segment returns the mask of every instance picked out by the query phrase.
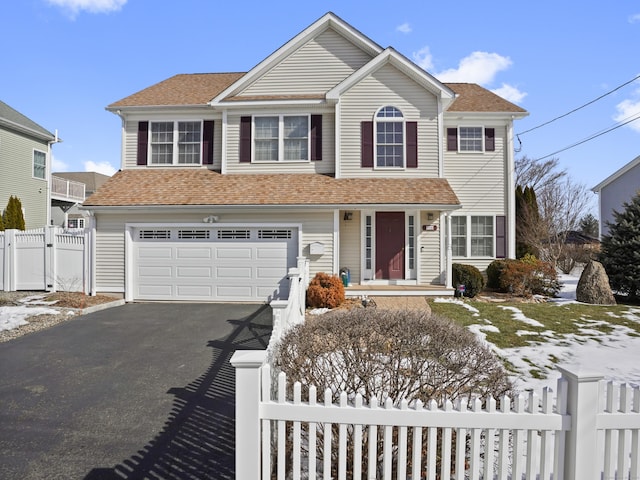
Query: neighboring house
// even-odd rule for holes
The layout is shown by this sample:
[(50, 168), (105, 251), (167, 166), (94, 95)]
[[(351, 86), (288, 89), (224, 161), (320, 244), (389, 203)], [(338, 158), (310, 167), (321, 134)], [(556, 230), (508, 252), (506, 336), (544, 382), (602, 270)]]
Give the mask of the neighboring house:
[(515, 256), (513, 122), (528, 112), (476, 84), (444, 84), (393, 49), (381, 47), (333, 14), (329, 12), (248, 72), (177, 75), (112, 104), (106, 109), (122, 117), (122, 168), (83, 204), (95, 217), (95, 291), (124, 292), (126, 300), (190, 300), (263, 301), (287, 296), (287, 268), (296, 266), (296, 256), (310, 259), (310, 274), (350, 269), (351, 294), (375, 292), (405, 286), (398, 294), (452, 294), (451, 262), (470, 263), (484, 270), (493, 259)]
[(110, 177), (96, 172), (60, 172), (52, 174), (52, 189), (51, 212), (52, 224), (58, 226), (68, 229), (84, 229), (88, 224), (88, 212), (85, 210), (80, 210), (78, 207), (85, 199), (97, 191), (98, 188), (107, 181)]
[(613, 212), (616, 211), (620, 213), (624, 211), (623, 203), (628, 203), (636, 194), (640, 193), (640, 155), (624, 166), (591, 189), (595, 193), (599, 195), (599, 212), (600, 238), (609, 233), (608, 223), (615, 223)]
[(43, 227), (49, 224), (49, 200), (50, 189), (49, 184), (51, 156), (51, 146), (58, 141), (57, 135), (53, 134), (0, 100), (0, 213), (5, 209), (9, 199), (12, 195), (18, 197), (22, 204), (26, 228), (30, 229)]

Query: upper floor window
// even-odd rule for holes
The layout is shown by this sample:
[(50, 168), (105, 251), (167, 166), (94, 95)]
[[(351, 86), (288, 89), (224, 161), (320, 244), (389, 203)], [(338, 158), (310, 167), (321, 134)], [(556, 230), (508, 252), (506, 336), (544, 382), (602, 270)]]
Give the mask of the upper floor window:
[(253, 160), (257, 162), (268, 161), (310, 161), (310, 115), (278, 115), (276, 116), (258, 116), (253, 118), (254, 138), (254, 155)]
[(200, 121), (179, 121), (173, 122), (150, 122), (150, 164), (155, 165), (190, 164), (200, 164), (201, 158), (202, 124)]
[(488, 128), (480, 126), (462, 126), (455, 128), (447, 128), (447, 151), (470, 152), (486, 152), (495, 151), (495, 128)]
[(46, 179), (46, 158), (47, 154), (45, 152), (37, 150), (33, 150), (33, 177), (41, 179)]
[(405, 149), (404, 134), (404, 118), (402, 112), (398, 109), (392, 106), (385, 106), (379, 110), (375, 117), (375, 137), (376, 167), (404, 167), (404, 153)]

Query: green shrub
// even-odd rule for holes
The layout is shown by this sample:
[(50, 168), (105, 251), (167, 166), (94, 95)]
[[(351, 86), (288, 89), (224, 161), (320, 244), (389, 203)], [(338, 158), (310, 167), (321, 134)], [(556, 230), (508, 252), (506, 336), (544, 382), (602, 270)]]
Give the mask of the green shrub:
[(487, 287), (496, 290), (500, 289), (500, 278), (509, 260), (502, 259), (491, 262), (487, 268)]
[(542, 261), (530, 255), (520, 260), (507, 263), (500, 277), (500, 285), (503, 290), (507, 291), (519, 296), (543, 295), (548, 296), (555, 296), (559, 291), (561, 286), (557, 279), (557, 274), (555, 268), (551, 263)]
[(453, 263), (452, 268), (452, 277), (454, 288), (458, 285), (465, 285), (465, 291), (464, 295), (467, 297), (472, 298), (484, 288), (485, 283), (484, 278), (479, 270), (475, 267), (471, 265)]
[(307, 306), (314, 308), (335, 308), (345, 301), (345, 296), (344, 286), (342, 280), (337, 276), (319, 272), (315, 276), (311, 281), (307, 291)]

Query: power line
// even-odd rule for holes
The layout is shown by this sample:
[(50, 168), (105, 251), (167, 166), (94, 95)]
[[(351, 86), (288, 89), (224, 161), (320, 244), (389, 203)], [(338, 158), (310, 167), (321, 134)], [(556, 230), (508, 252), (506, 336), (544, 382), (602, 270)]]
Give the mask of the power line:
[(580, 141), (556, 151), (547, 155), (538, 158), (533, 161), (537, 161), (536, 162), (547, 158), (575, 147), (585, 143), (596, 138), (612, 131), (623, 126), (640, 119), (640, 114), (638, 114), (633, 117), (634, 118), (626, 117), (631, 119), (622, 122), (612, 127), (596, 133)]
[(592, 104), (613, 93), (627, 85), (639, 79), (640, 79), (640, 74), (632, 79), (618, 86), (612, 90), (566, 113), (552, 119), (537, 126), (531, 128), (527, 130), (516, 134), (520, 142), (519, 136), (520, 136), (547, 125), (558, 120), (578, 111)]

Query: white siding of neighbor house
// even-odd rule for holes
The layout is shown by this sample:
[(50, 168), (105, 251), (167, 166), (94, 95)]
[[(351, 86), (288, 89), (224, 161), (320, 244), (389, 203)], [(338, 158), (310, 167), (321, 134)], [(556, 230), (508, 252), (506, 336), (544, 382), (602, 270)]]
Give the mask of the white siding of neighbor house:
[(324, 93), (340, 82), (369, 61), (371, 57), (332, 29), (328, 29), (298, 49), (243, 91), (239, 95), (291, 95)]
[(286, 109), (281, 108), (270, 110), (261, 111), (260, 114), (271, 114), (275, 115), (282, 114), (322, 114), (322, 161), (294, 162), (271, 162), (239, 163), (239, 140), (240, 118), (244, 115), (249, 115), (249, 113), (242, 114), (230, 113), (227, 120), (227, 173), (254, 173), (258, 174), (273, 173), (309, 173), (332, 174), (335, 170), (334, 125), (335, 116), (333, 110), (329, 110), (325, 107), (310, 107), (306, 108)]
[[(25, 225), (27, 229), (41, 228), (47, 224), (48, 199), (47, 194), (48, 180), (33, 177), (33, 164), (34, 150), (38, 150), (47, 154), (46, 162), (50, 163), (51, 159), (48, 154), (48, 146), (46, 141), (38, 140), (28, 136), (0, 128), (0, 214), (6, 207), (9, 199), (12, 195), (19, 198), (24, 212)], [(50, 165), (47, 165), (46, 174), (50, 173)]]
[(361, 212), (357, 211), (352, 211), (352, 220), (344, 221), (344, 211), (340, 211), (340, 253), (339, 268), (345, 267), (349, 269), (351, 282), (355, 284), (361, 283)]
[[(441, 226), (439, 218), (439, 211), (430, 212), (422, 211), (416, 228), (418, 229), (418, 244), (416, 250), (420, 260), (419, 264), (420, 268), (419, 275), (420, 283), (425, 284), (442, 284), (442, 279), (441, 275), (444, 267), (441, 263), (441, 247), (440, 243), (441, 235)], [(437, 231), (422, 231), (422, 225), (436, 225)], [(433, 213), (433, 219), (428, 221), (427, 214)]]
[[(437, 98), (391, 65), (385, 65), (353, 87), (342, 96), (340, 102), (341, 118), (340, 175), (344, 177), (368, 177), (372, 176), (399, 177), (407, 176), (438, 177), (438, 116)], [(406, 121), (418, 121), (418, 168), (395, 169), (381, 169), (361, 168), (361, 121), (372, 121), (378, 109), (386, 105), (394, 106), (401, 110)]]
[(631, 201), (634, 196), (640, 193), (640, 165), (636, 165), (601, 189), (600, 194), (600, 213), (601, 231), (604, 236), (610, 232), (607, 223), (615, 223), (613, 212), (616, 211), (621, 213), (625, 210), (623, 204)]
[[(183, 118), (191, 120), (203, 120), (202, 112), (190, 114), (182, 113), (176, 115), (175, 117), (166, 115), (161, 118), (156, 117), (150, 118), (140, 116), (136, 116), (128, 118), (125, 124), (123, 143), (124, 165), (124, 169), (137, 168), (171, 168), (170, 166), (162, 165), (154, 166), (156, 165), (140, 166), (137, 165), (137, 141), (138, 125), (139, 121), (172, 121), (179, 120)], [(221, 166), (222, 126), (222, 118), (210, 118), (210, 114), (205, 120), (214, 120), (214, 161), (213, 165), (197, 165), (193, 166), (187, 165), (180, 165), (180, 168), (208, 168), (220, 171)]]
[[(125, 291), (125, 223), (153, 223), (157, 224), (200, 223), (205, 215), (202, 211), (176, 214), (160, 214), (140, 213), (124, 215), (118, 214), (97, 213), (96, 246), (96, 289), (98, 293), (115, 292), (121, 293)], [(310, 270), (312, 276), (319, 271), (333, 273), (333, 211), (318, 212), (298, 211), (277, 212), (273, 211), (262, 211), (258, 212), (254, 210), (250, 212), (230, 212), (220, 214), (220, 224), (229, 223), (245, 223), (249, 225), (274, 224), (302, 224), (301, 244), (302, 255), (311, 259)], [(309, 256), (309, 245), (314, 242), (321, 242), (324, 246), (324, 254)]]

